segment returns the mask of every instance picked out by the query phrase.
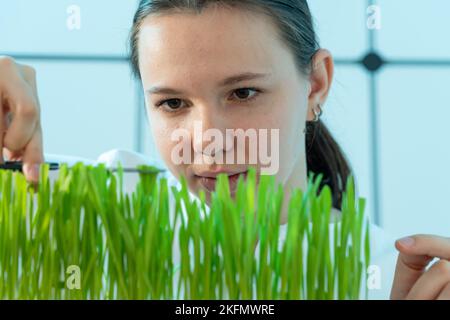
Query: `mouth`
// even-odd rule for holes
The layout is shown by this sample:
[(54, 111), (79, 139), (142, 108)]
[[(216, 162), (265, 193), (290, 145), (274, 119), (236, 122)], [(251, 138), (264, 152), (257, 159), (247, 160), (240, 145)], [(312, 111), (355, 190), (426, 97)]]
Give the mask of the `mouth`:
[[(217, 179), (217, 175), (212, 175), (208, 176), (204, 175), (200, 176), (199, 175), (195, 175), (195, 177), (199, 182), (206, 190), (211, 192), (215, 191)], [(229, 182), (230, 192), (233, 193), (235, 192), (237, 188), (237, 184), (240, 176), (242, 176), (244, 180), (246, 179), (248, 170), (245, 171), (233, 174), (228, 174), (227, 173)]]

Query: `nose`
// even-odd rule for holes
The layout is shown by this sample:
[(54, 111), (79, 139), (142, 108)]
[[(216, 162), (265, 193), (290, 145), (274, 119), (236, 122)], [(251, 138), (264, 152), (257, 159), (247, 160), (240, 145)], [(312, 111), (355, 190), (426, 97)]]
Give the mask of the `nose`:
[(224, 153), (228, 152), (234, 148), (233, 134), (228, 129), (232, 129), (230, 126), (230, 119), (227, 117), (226, 112), (221, 112), (218, 107), (207, 105), (209, 106), (199, 107), (197, 117), (196, 115), (193, 128), (192, 139), (193, 149), (196, 154), (201, 154), (204, 156), (213, 157), (220, 152)]

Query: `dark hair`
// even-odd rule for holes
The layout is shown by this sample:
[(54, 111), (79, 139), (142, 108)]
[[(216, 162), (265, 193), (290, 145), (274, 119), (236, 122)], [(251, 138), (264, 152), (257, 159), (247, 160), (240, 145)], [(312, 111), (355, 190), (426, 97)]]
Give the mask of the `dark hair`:
[[(138, 50), (138, 41), (140, 29), (143, 20), (150, 14), (167, 12), (173, 10), (185, 10), (200, 13), (211, 4), (218, 4), (230, 7), (237, 7), (260, 11), (270, 17), (275, 23), (282, 39), (293, 52), (297, 66), (300, 72), (307, 74), (311, 73), (313, 57), (320, 47), (315, 32), (310, 10), (306, 0), (141, 0), (134, 17), (130, 38), (130, 50), (133, 73), (140, 78)], [(308, 174), (322, 174), (322, 183), (320, 189), (326, 184), (331, 188), (333, 200), (333, 207), (340, 209), (342, 204), (342, 194), (346, 187), (347, 180), (351, 173), (351, 169), (343, 152), (322, 121), (316, 122), (307, 121), (306, 132), (306, 153)]]

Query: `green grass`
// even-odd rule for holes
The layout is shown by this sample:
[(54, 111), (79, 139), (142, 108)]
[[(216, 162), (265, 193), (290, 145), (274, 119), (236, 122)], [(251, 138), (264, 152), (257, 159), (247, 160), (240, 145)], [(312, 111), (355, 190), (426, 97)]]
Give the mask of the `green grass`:
[[(71, 168), (63, 165), (55, 182), (50, 184), (47, 165), (42, 166), (38, 189), (29, 186), (22, 174), (0, 170), (0, 299), (358, 299), (366, 277), (366, 268), (370, 262), (369, 228), (364, 215), (365, 199), (356, 199), (353, 180), (349, 179), (343, 200), (342, 221), (332, 224), (330, 215), (332, 202), (330, 189), (326, 187), (318, 194), (321, 176), (315, 177), (310, 176), (306, 190), (296, 189), (289, 198), (287, 231), (285, 240), (279, 242), (281, 205), (284, 197), (283, 188), (270, 176), (262, 176), (257, 187), (255, 171), (251, 169), (247, 181), (240, 180), (235, 200), (231, 199), (228, 181), (224, 174), (219, 177), (216, 192), (212, 193), (210, 208), (205, 203), (205, 194), (201, 193), (198, 201), (189, 197), (186, 181), (181, 178), (181, 188), (169, 187), (166, 178), (158, 178), (156, 174), (143, 174), (133, 193), (123, 193), (123, 172), (111, 173), (103, 166), (87, 166), (80, 163)], [(69, 287), (70, 266), (78, 266), (80, 271), (80, 289)], [(173, 248), (180, 247), (180, 264), (175, 264)]]

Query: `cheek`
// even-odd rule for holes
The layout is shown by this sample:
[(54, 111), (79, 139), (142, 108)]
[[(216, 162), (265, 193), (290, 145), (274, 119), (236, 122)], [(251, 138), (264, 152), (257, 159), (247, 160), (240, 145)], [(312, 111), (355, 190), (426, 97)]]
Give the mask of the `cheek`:
[[(177, 178), (187, 173), (185, 171), (187, 164), (177, 164), (172, 160), (173, 155), (172, 153), (180, 149), (180, 145), (183, 145), (183, 148), (190, 148), (190, 140), (182, 138), (178, 135), (180, 131), (186, 132), (186, 129), (182, 129), (179, 121), (172, 121), (156, 115), (151, 123), (152, 133), (156, 148), (162, 160), (173, 175)], [(182, 139), (182, 141), (178, 140), (176, 139)]]
[(171, 135), (175, 128), (171, 128), (171, 126), (160, 119), (151, 123), (152, 133), (155, 145), (160, 155), (166, 164), (166, 166), (170, 164), (171, 155), (171, 151), (176, 142), (172, 141)]
[(279, 128), (279, 144), (278, 148), (279, 160), (279, 172), (277, 176), (281, 181), (285, 181), (295, 166), (302, 157), (306, 157), (305, 152), (305, 142), (303, 132), (306, 119), (307, 99), (302, 93), (300, 89), (299, 92), (288, 91), (290, 92), (284, 92), (284, 96), (280, 98), (277, 106), (278, 112), (271, 112), (270, 116), (272, 120), (274, 128)]
[(307, 105), (307, 99), (299, 93), (294, 93), (285, 91), (278, 97), (280, 98), (274, 100), (271, 104), (272, 105), (271, 109), (267, 111), (262, 122), (268, 124), (270, 128), (279, 129), (280, 141), (281, 147), (288, 152), (291, 152), (299, 148), (300, 141), (302, 136), (302, 132), (305, 125)]

